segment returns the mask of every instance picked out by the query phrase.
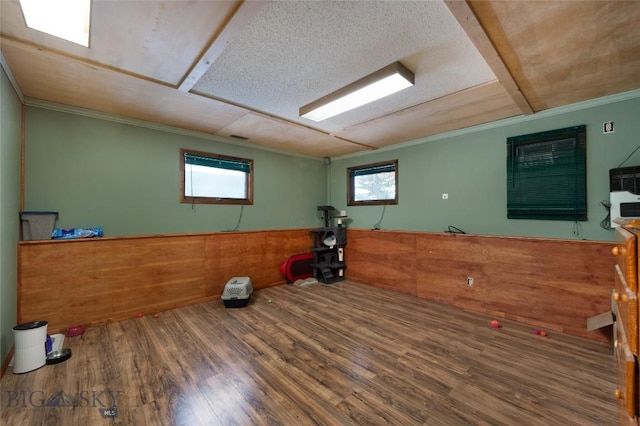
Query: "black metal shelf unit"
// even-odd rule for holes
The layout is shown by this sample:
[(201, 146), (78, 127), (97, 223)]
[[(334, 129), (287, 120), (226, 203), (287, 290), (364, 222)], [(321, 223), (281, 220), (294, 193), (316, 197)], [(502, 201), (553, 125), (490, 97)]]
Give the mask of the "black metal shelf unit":
[(346, 228), (340, 227), (324, 227), (326, 228), (312, 229), (314, 243), (313, 252), (313, 260), (311, 264), (314, 278), (323, 283), (333, 283), (344, 280), (344, 270), (346, 266), (344, 259), (344, 247), (346, 244)]
[(330, 206), (319, 206), (318, 209), (324, 211), (325, 227), (310, 230), (313, 234), (313, 259), (311, 265), (314, 277), (320, 282), (329, 284), (344, 280), (344, 271), (346, 267), (344, 259), (344, 248), (347, 242), (346, 228), (342, 226), (340, 219), (337, 226), (331, 226), (331, 219), (329, 212), (336, 209)]

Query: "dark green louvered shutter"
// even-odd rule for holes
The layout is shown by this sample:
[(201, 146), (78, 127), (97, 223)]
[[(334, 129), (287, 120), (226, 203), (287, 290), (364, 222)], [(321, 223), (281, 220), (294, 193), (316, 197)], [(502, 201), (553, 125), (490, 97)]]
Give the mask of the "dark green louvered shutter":
[(586, 126), (582, 125), (562, 129), (507, 138), (507, 214), (509, 219), (531, 219), (583, 221), (587, 220), (586, 180)]

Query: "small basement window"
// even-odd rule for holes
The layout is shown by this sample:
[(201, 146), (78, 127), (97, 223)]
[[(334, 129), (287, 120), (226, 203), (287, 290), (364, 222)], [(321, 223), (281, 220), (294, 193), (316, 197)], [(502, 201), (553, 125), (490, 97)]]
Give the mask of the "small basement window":
[(507, 138), (507, 214), (509, 219), (529, 219), (583, 221), (587, 221), (586, 178), (586, 126), (583, 125), (561, 129)]
[(203, 152), (181, 149), (180, 168), (180, 202), (195, 204), (253, 204), (253, 160)]
[(347, 175), (348, 186), (347, 190), (349, 206), (360, 205), (383, 205), (398, 204), (398, 160), (383, 162), (347, 168)]

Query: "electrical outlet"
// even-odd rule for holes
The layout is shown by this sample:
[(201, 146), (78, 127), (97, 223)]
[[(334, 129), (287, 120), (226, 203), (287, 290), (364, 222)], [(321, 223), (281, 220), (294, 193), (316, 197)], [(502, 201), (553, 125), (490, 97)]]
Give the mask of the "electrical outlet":
[(443, 200), (447, 200), (448, 198), (448, 193), (442, 193), (442, 198)]
[(474, 278), (470, 277), (467, 277), (467, 286), (469, 287), (473, 287), (474, 283)]

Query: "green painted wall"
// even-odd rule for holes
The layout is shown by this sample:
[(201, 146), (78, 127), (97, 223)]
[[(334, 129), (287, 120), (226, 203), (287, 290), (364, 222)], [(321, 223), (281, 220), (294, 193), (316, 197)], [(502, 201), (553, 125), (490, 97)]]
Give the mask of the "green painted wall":
[[(397, 230), (444, 231), (450, 225), (475, 234), (570, 238), (597, 240), (613, 240), (615, 232), (599, 227), (608, 212), (598, 203), (609, 198), (608, 170), (617, 167), (640, 143), (640, 92), (632, 92), (624, 96), (610, 97), (609, 100), (622, 99), (611, 103), (604, 99), (521, 118), (513, 119), (409, 143), (399, 148), (382, 150), (362, 155), (334, 159), (330, 167), (329, 191), (331, 206), (346, 210), (351, 219), (349, 226), (359, 228), (372, 228), (383, 215), (383, 206), (346, 207), (346, 167), (395, 159), (399, 160), (399, 204), (385, 208), (381, 228)], [(506, 137), (572, 126), (587, 124), (587, 163), (588, 221), (579, 223), (577, 228), (573, 222), (557, 221), (509, 220), (506, 216)], [(601, 129), (604, 121), (615, 121), (615, 133), (604, 135)], [(626, 162), (624, 166), (640, 165), (640, 150)], [(442, 200), (442, 193), (449, 193), (449, 200)]]
[(21, 102), (10, 83), (5, 71), (0, 67), (0, 364), (4, 361), (14, 341), (12, 328), (16, 325), (17, 313), (17, 244), (19, 240), (20, 181), (21, 141)]
[[(113, 121), (30, 106), (26, 113), (25, 210), (48, 210), (60, 212), (56, 227), (102, 227), (106, 236), (112, 236), (214, 232), (234, 229), (240, 219), (238, 230), (280, 229), (318, 226), (321, 222), (316, 206), (326, 203), (327, 168), (320, 159), (303, 158)], [(254, 204), (249, 206), (203, 205), (180, 204), (179, 199), (179, 148), (185, 148), (246, 158), (254, 160)]]
[[(178, 152), (181, 147), (255, 159), (255, 203), (243, 209), (239, 230), (293, 228), (318, 226), (321, 222), (316, 206), (328, 202), (339, 209), (348, 209), (351, 227), (371, 228), (382, 218), (382, 229), (441, 231), (452, 225), (471, 233), (482, 234), (613, 240), (613, 232), (599, 227), (607, 212), (599, 203), (608, 199), (608, 170), (619, 165), (639, 144), (640, 124), (636, 114), (640, 109), (640, 94), (636, 92), (519, 118), (512, 119), (408, 143), (397, 148), (334, 159), (328, 169), (320, 160), (295, 157), (226, 143), (36, 107), (27, 107), (26, 189), (26, 210), (59, 210), (58, 227), (102, 226), (110, 236), (220, 231), (233, 229), (241, 215), (240, 206), (188, 205), (178, 203)], [(506, 137), (570, 126), (586, 124), (588, 128), (588, 191), (589, 221), (583, 222), (511, 220), (506, 219)], [(394, 206), (346, 207), (346, 167), (398, 158), (400, 205)], [(615, 121), (616, 133), (604, 135), (601, 130), (603, 121)], [(639, 151), (626, 162), (625, 166), (640, 164)], [(442, 200), (442, 193), (449, 193), (449, 200)]]

